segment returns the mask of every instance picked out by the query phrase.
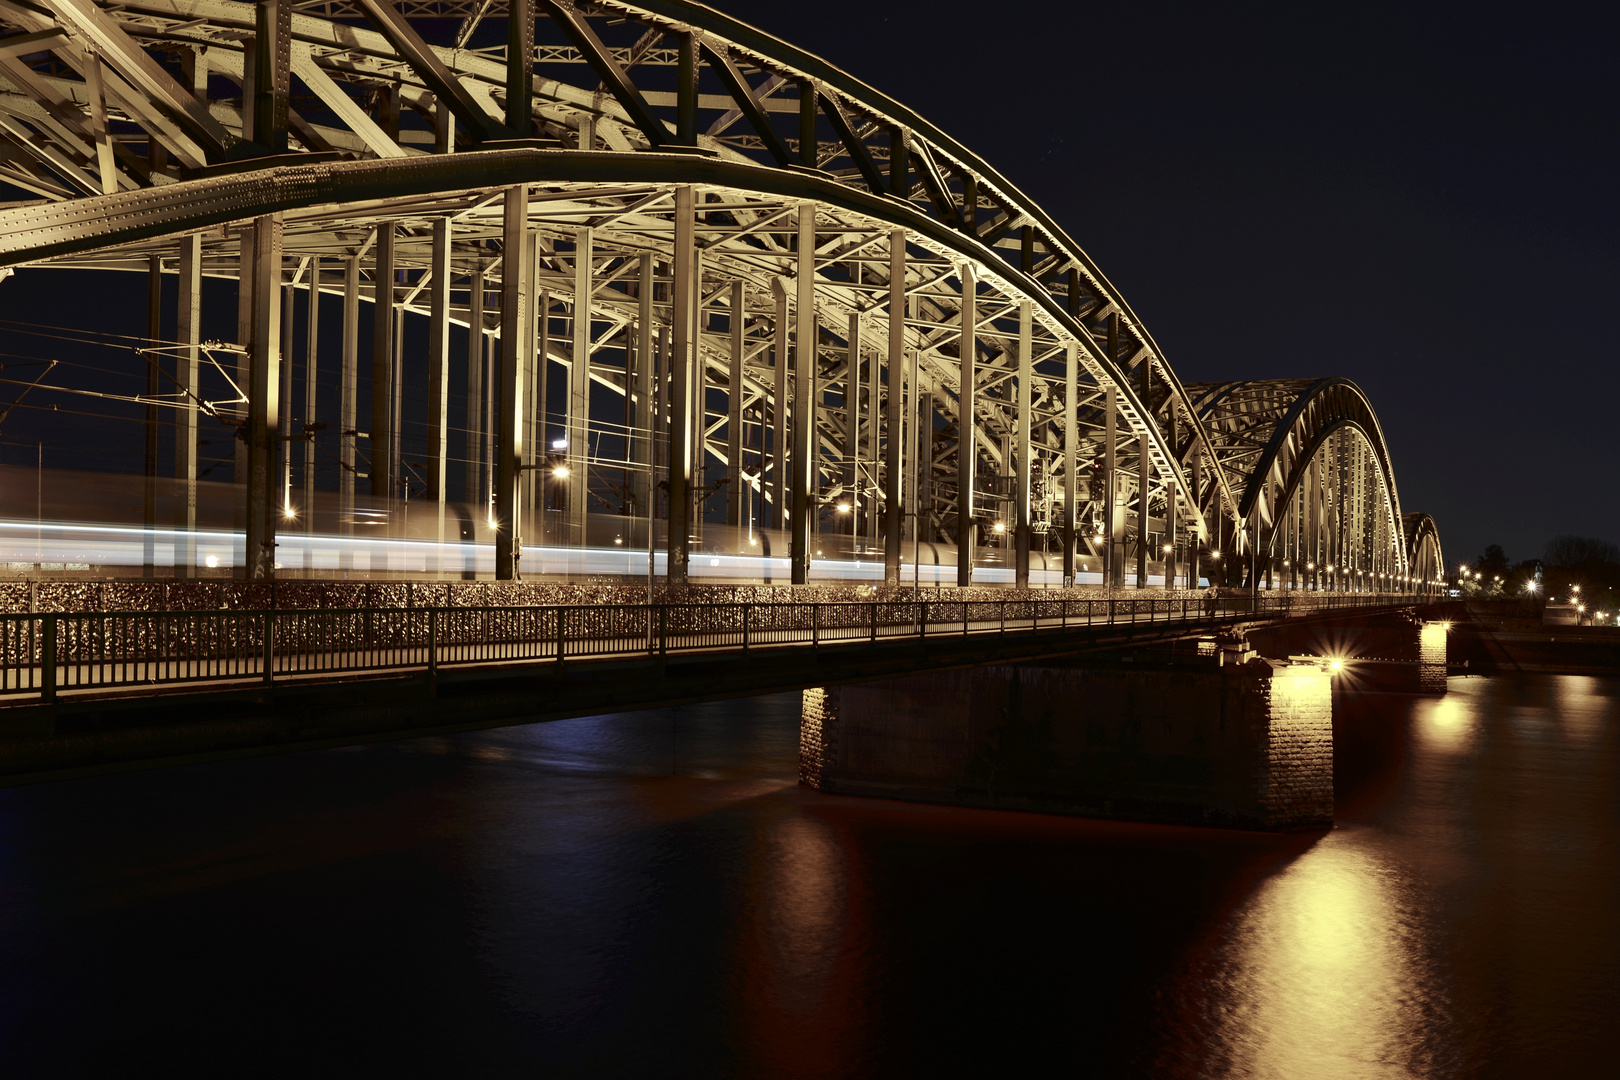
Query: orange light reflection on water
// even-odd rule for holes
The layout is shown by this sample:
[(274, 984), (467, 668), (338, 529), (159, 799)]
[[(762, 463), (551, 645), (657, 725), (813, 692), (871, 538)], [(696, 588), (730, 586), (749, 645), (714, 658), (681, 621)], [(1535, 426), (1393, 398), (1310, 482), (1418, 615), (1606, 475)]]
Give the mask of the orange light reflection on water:
[(1287, 1078), (1319, 1077), (1392, 1078), (1425, 1073), (1412, 1055), (1421, 1055), (1425, 1030), (1435, 1017), (1424, 986), (1423, 961), (1414, 954), (1400, 906), (1398, 873), (1381, 863), (1374, 848), (1359, 841), (1355, 829), (1335, 831), (1258, 889), (1238, 914), (1221, 959), (1220, 1009), (1206, 1013), (1206, 1064), (1218, 1075)]

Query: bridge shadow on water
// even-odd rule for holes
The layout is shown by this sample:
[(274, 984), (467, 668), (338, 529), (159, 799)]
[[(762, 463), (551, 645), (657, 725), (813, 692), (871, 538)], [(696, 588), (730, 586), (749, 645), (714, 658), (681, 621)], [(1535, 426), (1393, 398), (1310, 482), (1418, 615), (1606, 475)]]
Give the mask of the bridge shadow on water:
[[(1281, 835), (1116, 823), (819, 795), (796, 786), (798, 696), (788, 695), (47, 784), (0, 793), (0, 1047), (10, 1076), (166, 1073), (470, 1075), (893, 1076), (1021, 1073), (1038, 1068), (1095, 1076), (1507, 1076), (1533, 1058), (1585, 1076), (1600, 1037), (1556, 1047), (1531, 1036), (1544, 1023), (1590, 1020), (1614, 988), (1616, 871), (1586, 865), (1584, 855), (1614, 847), (1615, 820), (1582, 817), (1613, 779), (1616, 721), (1613, 682), (1471, 680), (1444, 700), (1366, 694), (1340, 703), (1339, 825), (1331, 832)], [(1493, 806), (1502, 795), (1543, 797), (1534, 852)], [(1498, 964), (1546, 995), (1533, 1005), (1503, 994)], [(1526, 779), (1500, 760), (1511, 748), (1537, 766)], [(1534, 956), (1510, 941), (1521, 931), (1537, 944)]]

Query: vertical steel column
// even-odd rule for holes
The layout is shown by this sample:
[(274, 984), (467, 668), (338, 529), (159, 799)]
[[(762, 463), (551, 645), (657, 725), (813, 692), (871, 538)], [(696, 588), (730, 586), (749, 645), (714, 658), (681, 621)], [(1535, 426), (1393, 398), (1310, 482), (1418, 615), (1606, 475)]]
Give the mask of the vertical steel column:
[(859, 537), (863, 501), (860, 496), (859, 481), (860, 462), (861, 384), (861, 318), (859, 312), (851, 312), (848, 322), (845, 377), (843, 385), (845, 422), (846, 426), (845, 435), (843, 483), (849, 510), (849, 529), (852, 539)]
[[(898, 585), (901, 561), (903, 498), (903, 454), (905, 427), (906, 313), (910, 310), (906, 286), (907, 274), (906, 233), (901, 228), (890, 231), (889, 325), (884, 486), (885, 517), (884, 522), (885, 584)], [(874, 362), (871, 384), (872, 399), (869, 404), (872, 414), (871, 452), (875, 470), (878, 446), (878, 406), (879, 388), (877, 366)]]
[(575, 236), (573, 329), (567, 419), (568, 512), (569, 532), (565, 543), (585, 547), (588, 492), (589, 409), (590, 371), (594, 245), (593, 231), (589, 227), (578, 229)]
[(1163, 547), (1168, 549), (1164, 554), (1164, 577), (1166, 590), (1175, 588), (1178, 559), (1178, 531), (1179, 495), (1174, 467), (1178, 442), (1177, 423), (1174, 400), (1167, 401), (1167, 432), (1171, 467), (1164, 476), (1165, 500), (1165, 526)]
[(1032, 431), (1032, 407), (1031, 390), (1033, 379), (1032, 308), (1029, 299), (1020, 303), (1020, 331), (1017, 386), (1015, 525), (1015, 583), (1018, 588), (1028, 588), (1031, 541)]
[[(694, 244), (692, 270), (692, 366), (688, 400), (692, 416), (692, 474), (691, 491), (693, 498), (692, 539), (701, 545), (707, 501), (704, 485), (705, 480), (707, 376), (707, 368), (702, 349), (703, 336), (706, 329), (703, 289), (703, 251)], [(694, 191), (694, 231), (697, 220), (696, 214), (705, 200), (702, 192)]]
[(529, 192), (525, 184), (507, 188), (504, 196), (501, 328), (495, 456), (496, 579), (517, 581), (521, 575), (521, 512), (520, 484), (524, 426), (524, 372), (531, 347), (532, 321), (529, 314), (530, 270)]
[(532, 237), (531, 291), (533, 319), (531, 324), (532, 360), (526, 377), (528, 390), (524, 503), (533, 528), (525, 533), (542, 546), (546, 543), (544, 515), (545, 491), (551, 480), (549, 469), (544, 468), (549, 452), (548, 397), (551, 296), (549, 290), (539, 288), (544, 261), (540, 235), (537, 230)]
[[(144, 411), (143, 553), (144, 577), (155, 577), (157, 506), (158, 417), (156, 404), (148, 404)], [(148, 317), (147, 340), (152, 351), (146, 357), (146, 391), (149, 401), (154, 399), (160, 389), (159, 381), (162, 316), (162, 257), (153, 254), (148, 261)]]
[(445, 539), (446, 488), (448, 439), (448, 386), (450, 378), (450, 315), (452, 226), (449, 218), (436, 218), (432, 226), (429, 306), (430, 310), (427, 357), (428, 364), (429, 422), (426, 470), (427, 497), (436, 504), (436, 535), (441, 545)]
[[(372, 497), (382, 500), (383, 509), (391, 511), (393, 494), (392, 423), (394, 388), (394, 364), (393, 329), (394, 325), (395, 225), (390, 220), (378, 226), (373, 252), (373, 324), (370, 453), (369, 476)], [(390, 518), (389, 535), (394, 531)]]
[(652, 476), (654, 433), (653, 391), (655, 371), (653, 297), (655, 285), (652, 253), (644, 253), (640, 255), (635, 357), (636, 366), (635, 389), (636, 396), (634, 430), (630, 437), (632, 449), (631, 460), (642, 467), (634, 483), (635, 513), (646, 518), (649, 535), (652, 528), (653, 492), (656, 486)]
[(1149, 441), (1147, 435), (1140, 435), (1137, 440), (1138, 446), (1138, 475), (1136, 573), (1136, 587), (1140, 589), (1148, 586), (1149, 517), (1150, 475)]
[(315, 530), (315, 442), (318, 413), (318, 355), (321, 272), (321, 256), (311, 257), (309, 266), (310, 280), (308, 294), (306, 325), (306, 356), (303, 419), (304, 431), (302, 472), (305, 533), (313, 534)]
[(360, 286), (361, 276), (359, 256), (345, 258), (344, 302), (343, 307), (340, 401), (340, 522), (342, 535), (353, 535), (357, 462), (357, 441), (358, 349)]
[[(251, 382), (254, 314), (254, 226), (250, 223), (240, 230), (237, 274), (238, 296), (237, 342), (243, 350), (237, 354), (235, 380), (244, 397)], [(245, 493), (249, 469), (247, 438), (234, 439), (233, 483), (238, 490), (233, 493), (233, 521), (237, 528), (245, 527)], [(248, 420), (249, 405), (237, 405), (238, 417), (245, 427)]]
[(251, 140), (278, 153), (286, 153), (288, 149), (288, 134), (292, 0), (258, 0), (255, 21), (253, 76), (251, 92), (254, 96)]
[(505, 124), (515, 138), (528, 138), (532, 130), (532, 105), (534, 38), (534, 25), (533, 0), (507, 0), (507, 45), (505, 101)]
[[(1201, 526), (1194, 535), (1189, 536), (1188, 551), (1187, 588), (1194, 589), (1198, 588), (1200, 555), (1199, 548), (1200, 542), (1207, 539)], [(1202, 450), (1195, 450), (1192, 456), (1190, 485), (1191, 489), (1189, 498), (1191, 506), (1195, 510), (1200, 506), (1201, 488)]]
[(178, 355), (176, 366), (177, 389), (186, 399), (176, 416), (174, 458), (174, 525), (177, 535), (173, 559), (175, 577), (190, 578), (196, 577), (196, 493), (198, 452), (200, 308), (202, 251), (200, 233), (192, 233), (179, 240), (176, 336), (183, 349)]
[(476, 513), (484, 502), (481, 481), (482, 419), (484, 331), (485, 273), (481, 265), (473, 270), (469, 287), (466, 423), (465, 428), (464, 500)]
[(667, 572), (669, 585), (684, 585), (688, 578), (692, 501), (692, 445), (690, 389), (695, 349), (693, 340), (695, 227), (694, 191), (688, 184), (675, 188), (674, 237), (674, 270), (671, 297), (672, 345), (670, 367), (668, 414), (668, 476), (669, 510)]
[(254, 220), (253, 314), (251, 375), (247, 393), (249, 400), (247, 514), (245, 544), (246, 574), (249, 580), (268, 580), (274, 576), (276, 515), (273, 506), (274, 471), (280, 412), (280, 325), (282, 221), (279, 215), (265, 215)]
[(1078, 523), (1077, 519), (1079, 491), (1077, 467), (1078, 399), (1078, 342), (1072, 341), (1065, 346), (1065, 390), (1062, 425), (1064, 472), (1065, 476), (1063, 537), (1064, 551), (1062, 564), (1063, 588), (1074, 587)]
[(727, 524), (733, 527), (742, 526), (744, 519), (744, 507), (748, 490), (743, 462), (744, 444), (745, 354), (745, 302), (744, 281), (734, 280), (730, 292), (730, 359), (727, 424), (728, 493), (727, 502)]
[(817, 127), (818, 93), (815, 83), (808, 79), (800, 79), (798, 83), (799, 99), (799, 138), (798, 142), (799, 158), (798, 164), (804, 167), (813, 169), (817, 167)]
[(818, 352), (818, 325), (815, 307), (815, 229), (814, 204), (807, 201), (799, 204), (797, 216), (797, 282), (793, 404), (791, 521), (790, 526), (791, 582), (796, 585), (807, 584), (811, 558), (810, 544), (813, 520), (819, 516), (814, 501), (816, 404), (813, 393)]
[(1105, 416), (1105, 512), (1107, 533), (1105, 562), (1110, 586), (1116, 588), (1123, 587), (1125, 554), (1123, 508), (1121, 504), (1122, 490), (1118, 474), (1119, 457), (1118, 450), (1118, 392), (1116, 387), (1108, 386), (1106, 393)]
[[(295, 285), (300, 274), (294, 274), (293, 280), (283, 286), (281, 306), (282, 325), (280, 339), (287, 352), (285, 362), (281, 364), (281, 385), (280, 398), (289, 435), (292, 429), (294, 368), (293, 358), (294, 316), (296, 293)], [(283, 440), (284, 445), (280, 447), (280, 507), (284, 520), (290, 522), (295, 513), (291, 495), (291, 482), (292, 458), (290, 441)]]
[(1320, 529), (1319, 452), (1307, 463), (1304, 481), (1306, 494), (1304, 539), (1307, 556), (1305, 588), (1314, 590), (1318, 589), (1322, 562), (1319, 546)]
[[(1148, 585), (1150, 514), (1151, 464), (1149, 439), (1145, 428), (1138, 438), (1137, 580), (1137, 589), (1145, 589)], [(1152, 376), (1151, 361), (1145, 357), (1141, 362), (1143, 423), (1147, 425), (1152, 423)], [(1117, 314), (1110, 317), (1117, 327)]]
[(677, 44), (677, 76), (676, 103), (677, 109), (676, 142), (684, 146), (695, 146), (697, 142), (697, 123), (700, 63), (700, 36), (691, 30), (676, 32)]
[(974, 440), (975, 419), (976, 285), (972, 268), (964, 264), (960, 270), (962, 293), (960, 314), (957, 454), (958, 458), (957, 489), (957, 586), (964, 588), (971, 585), (975, 541), (974, 494), (976, 451)]
[(934, 486), (933, 479), (933, 393), (927, 392), (918, 394), (917, 431), (913, 444), (915, 448), (915, 518), (913, 528), (913, 540), (917, 542), (932, 542), (932, 517)]
[[(868, 362), (866, 410), (867, 440), (865, 457), (870, 482), (866, 488), (866, 536), (875, 545), (880, 537), (881, 518), (877, 510), (880, 501), (879, 468), (883, 422), (882, 371), (884, 365), (875, 354)], [(903, 233), (901, 233), (901, 254), (903, 260), (904, 250)], [(904, 356), (903, 335), (900, 351), (897, 355)], [(891, 264), (891, 304), (893, 300), (892, 270)], [(901, 279), (903, 284), (904, 274), (902, 261)]]
[(776, 302), (774, 333), (774, 407), (772, 423), (773, 444), (772, 449), (773, 487), (774, 497), (768, 524), (775, 528), (786, 529), (788, 521), (787, 504), (789, 488), (788, 449), (788, 348), (789, 334), (788, 299), (785, 284), (778, 278), (773, 280)]

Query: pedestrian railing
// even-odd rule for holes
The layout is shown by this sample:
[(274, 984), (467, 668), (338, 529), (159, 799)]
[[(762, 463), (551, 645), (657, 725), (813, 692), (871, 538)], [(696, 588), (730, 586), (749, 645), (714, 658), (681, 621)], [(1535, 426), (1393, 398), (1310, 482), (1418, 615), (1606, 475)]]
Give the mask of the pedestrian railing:
[(212, 682), (244, 682), (407, 669), (550, 662), (701, 651), (732, 651), (1037, 631), (1104, 625), (1163, 623), (1216, 624), (1240, 617), (1398, 606), (1422, 600), (1408, 595), (1307, 595), (1170, 598), (1041, 598), (782, 603), (664, 604), (527, 607), (396, 608), (142, 612), (71, 612), (0, 615), (0, 695), (38, 695), (50, 701), (59, 691)]

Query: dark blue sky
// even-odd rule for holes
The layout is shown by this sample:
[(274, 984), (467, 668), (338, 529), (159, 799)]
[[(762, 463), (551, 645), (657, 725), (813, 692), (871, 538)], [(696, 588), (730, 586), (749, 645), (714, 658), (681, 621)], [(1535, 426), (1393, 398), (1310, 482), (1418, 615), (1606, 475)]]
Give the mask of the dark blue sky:
[(1128, 297), (1184, 381), (1340, 374), (1361, 383), (1379, 412), (1396, 465), (1403, 507), (1435, 515), (1451, 562), (1497, 541), (1516, 559), (1539, 555), (1548, 536), (1569, 531), (1620, 540), (1616, 297), (1620, 295), (1620, 129), (1613, 21), (1600, 5), (1281, 5), (1277, 6), (1032, 3), (998, 5), (832, 0), (811, 4), (726, 0), (715, 6), (818, 54), (911, 106), (978, 152), (1053, 214)]

